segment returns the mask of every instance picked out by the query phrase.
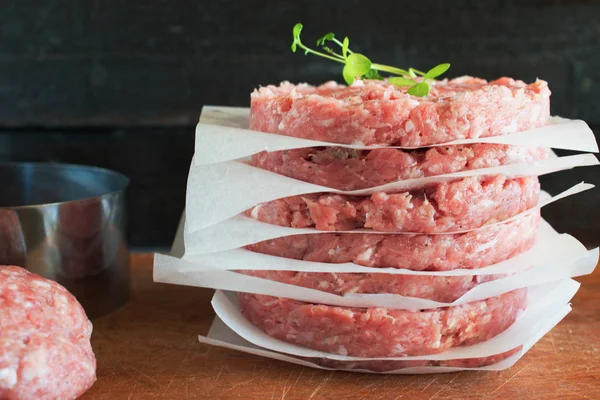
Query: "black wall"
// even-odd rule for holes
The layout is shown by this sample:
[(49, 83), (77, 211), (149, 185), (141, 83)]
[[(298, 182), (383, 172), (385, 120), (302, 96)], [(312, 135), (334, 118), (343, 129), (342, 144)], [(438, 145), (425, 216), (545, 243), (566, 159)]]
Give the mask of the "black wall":
[[(248, 105), (250, 92), (255, 86), (287, 80), (315, 83), (340, 78), (340, 66), (320, 59), (290, 53), (291, 27), (299, 20), (305, 24), (304, 40), (311, 44), (317, 36), (330, 31), (349, 36), (353, 47), (375, 60), (403, 67), (411, 66), (424, 69), (441, 62), (453, 63), (448, 77), (469, 74), (490, 79), (505, 75), (529, 81), (538, 77), (549, 81), (552, 92), (552, 112), (561, 116), (584, 119), (598, 132), (600, 121), (600, 1), (560, 1), (538, 0), (512, 1), (443, 0), (397, 1), (274, 1), (241, 0), (205, 1), (175, 0), (0, 0), (0, 160), (47, 160), (105, 166), (125, 173), (132, 178), (130, 196), (130, 243), (135, 246), (168, 246), (184, 205), (185, 182), (193, 147), (193, 127), (203, 104)], [(600, 243), (600, 190), (567, 199), (546, 209), (544, 214), (562, 230), (578, 235), (588, 244)], [(554, 193), (582, 180), (600, 184), (597, 167), (552, 174), (542, 180), (548, 190)]]

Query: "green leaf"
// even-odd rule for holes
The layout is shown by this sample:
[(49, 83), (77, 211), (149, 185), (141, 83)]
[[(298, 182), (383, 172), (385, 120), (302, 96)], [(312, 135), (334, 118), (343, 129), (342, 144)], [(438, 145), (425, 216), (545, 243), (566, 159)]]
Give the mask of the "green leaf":
[(296, 52), (297, 51), (297, 47), (300, 42), (300, 35), (303, 28), (303, 26), (301, 23), (297, 23), (293, 28), (293, 41), (290, 47), (291, 47), (292, 52)]
[(299, 38), (300, 35), (303, 28), (303, 24), (301, 23), (297, 23), (293, 28), (293, 34), (294, 38)]
[(347, 54), (349, 46), (349, 38), (347, 37), (345, 37), (342, 44), (342, 54), (344, 58), (347, 58)]
[(316, 44), (317, 46), (321, 46), (325, 44), (327, 40), (328, 41), (332, 40), (335, 38), (335, 34), (333, 33), (328, 33), (326, 34), (317, 40)]
[(443, 63), (445, 64), (440, 64), (432, 68), (428, 71), (426, 72), (425, 77), (425, 78), (434, 79), (446, 72), (450, 67), (450, 63)]
[(346, 59), (346, 64), (344, 68), (348, 74), (350, 74), (354, 77), (361, 77), (369, 72), (372, 64), (370, 60), (365, 56), (361, 54), (357, 53), (351, 53)]
[(343, 69), (342, 74), (344, 79), (347, 84), (348, 85), (352, 85), (355, 80), (355, 75), (353, 75), (350, 71), (348, 64), (346, 64)]
[(410, 75), (412, 78), (416, 78), (417, 76), (417, 75), (414, 69), (413, 68), (409, 68), (408, 70)]
[(410, 87), (407, 92), (411, 95), (419, 97), (423, 97), (428, 95), (429, 93), (429, 86), (426, 82), (421, 82)]
[(364, 75), (364, 79), (382, 80), (384, 79), (378, 72), (377, 70), (371, 69), (368, 73)]
[(399, 77), (392, 77), (387, 79), (388, 82), (393, 84), (397, 86), (411, 86), (415, 85), (415, 81), (407, 78)]

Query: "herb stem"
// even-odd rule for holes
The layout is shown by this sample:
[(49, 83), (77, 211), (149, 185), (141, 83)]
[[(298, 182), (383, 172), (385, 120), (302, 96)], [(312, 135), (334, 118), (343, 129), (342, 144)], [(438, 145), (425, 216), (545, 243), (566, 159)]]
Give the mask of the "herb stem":
[[(330, 40), (332, 40), (332, 41), (338, 45), (338, 46), (343, 47), (343, 43), (338, 40), (339, 39), (334, 38)], [(347, 51), (350, 55), (351, 54), (354, 52), (352, 51), (348, 48)]]
[(377, 70), (392, 73), (403, 76), (410, 76), (410, 74), (408, 71), (401, 69), (384, 65), (380, 64), (373, 63), (370, 68)]
[(301, 49), (305, 50), (305, 52), (314, 54), (337, 62), (345, 64), (345, 60), (343, 58), (339, 58), (323, 53), (310, 49), (300, 42), (296, 43)]
[(335, 52), (331, 49), (327, 47), (323, 47), (323, 51), (324, 50), (329, 54), (342, 60), (345, 62), (345, 58), (342, 55)]

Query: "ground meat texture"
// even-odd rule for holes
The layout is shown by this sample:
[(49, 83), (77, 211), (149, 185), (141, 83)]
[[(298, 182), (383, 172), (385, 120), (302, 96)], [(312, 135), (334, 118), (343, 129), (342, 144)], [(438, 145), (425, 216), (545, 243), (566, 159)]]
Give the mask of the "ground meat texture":
[(96, 362), (90, 343), (92, 326), (83, 309), (77, 301), (68, 291), (58, 284), (30, 273), (21, 268), (0, 266), (0, 399), (12, 400), (41, 399), (74, 399), (87, 390), (95, 381)]
[(253, 156), (251, 162), (253, 166), (306, 182), (341, 190), (354, 190), (374, 187), (401, 180), (414, 179), (469, 170), (542, 160), (548, 157), (549, 150), (545, 148), (533, 148), (493, 144), (474, 144), (470, 145), (438, 147), (408, 151), (396, 149), (356, 150), (337, 147), (306, 148), (274, 152), (262, 152)]
[(509, 179), (502, 175), (488, 177), (470, 177), (456, 181), (437, 184), (423, 190), (388, 194), (381, 192), (368, 196), (350, 196), (334, 194), (313, 194), (294, 196), (265, 203), (256, 206), (246, 212), (248, 216), (267, 223), (289, 227), (300, 228), (315, 227), (320, 230), (336, 231), (351, 230), (357, 228), (368, 228), (376, 231), (391, 232), (443, 233), (474, 229), (508, 219), (537, 205), (539, 200), (540, 186), (537, 177)]
[(378, 80), (359, 81), (348, 87), (331, 82), (315, 87), (304, 84), (294, 85), (286, 81), (277, 86), (266, 86), (254, 91), (251, 95), (250, 129), (270, 133), (343, 144), (422, 146), (447, 142), (457, 139), (497, 136), (544, 126), (549, 118), (550, 91), (546, 82), (539, 80), (530, 84), (508, 78), (502, 78), (491, 82), (471, 77), (462, 77), (457, 79), (432, 82), (428, 96), (417, 97), (406, 94), (407, 88), (400, 87)]
[(459, 269), (473, 269), (488, 266), (510, 258), (531, 248), (534, 244), (540, 217), (539, 210), (508, 223), (498, 224), (460, 234), (422, 235), (410, 234), (329, 233), (295, 235), (269, 240), (246, 246), (247, 250), (280, 257), (327, 263), (338, 263), (351, 262), (369, 267), (398, 268), (439, 271)]
[(363, 294), (374, 294), (385, 293), (449, 303), (455, 301), (467, 292), (480, 284), (501, 278), (506, 275), (441, 276), (411, 275), (373, 273), (324, 273), (270, 270), (246, 270), (238, 272), (257, 277), (318, 290), (339, 295), (358, 293)]
[(380, 308), (359, 309), (306, 303), (290, 299), (242, 293), (238, 294), (242, 313), (253, 324), (272, 337), (304, 347), (329, 353), (359, 357), (395, 357), (434, 354), (440, 353), (452, 347), (470, 345), (491, 339), (508, 328), (527, 305), (527, 289), (520, 289), (495, 297), (459, 306), (418, 312)]
[(478, 368), (499, 363), (520, 351), (522, 347), (518, 347), (509, 351), (487, 357), (465, 359), (443, 360), (410, 360), (406, 361), (400, 360), (345, 361), (334, 360), (322, 358), (306, 358), (302, 357), (302, 359), (309, 361), (321, 366), (335, 369), (364, 370), (375, 372), (388, 372), (407, 368), (436, 366), (443, 367), (466, 368)]

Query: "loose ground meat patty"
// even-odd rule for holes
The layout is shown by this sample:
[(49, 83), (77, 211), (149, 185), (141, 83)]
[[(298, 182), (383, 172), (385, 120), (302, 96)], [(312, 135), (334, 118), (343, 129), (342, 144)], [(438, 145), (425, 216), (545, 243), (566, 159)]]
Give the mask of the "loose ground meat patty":
[(0, 399), (14, 400), (37, 399), (74, 399), (83, 393), (94, 383), (96, 363), (90, 342), (92, 326), (80, 304), (66, 289), (56, 283), (32, 274), (21, 268), (1, 266), (0, 271)]
[(323, 291), (339, 295), (343, 295), (355, 293), (368, 294), (374, 294), (385, 293), (427, 299), (440, 302), (451, 303), (476, 286), (480, 284), (504, 277), (504, 275), (445, 276), (404, 275), (373, 273), (323, 273), (288, 271), (272, 270), (246, 270), (238, 272), (257, 277)]
[(499, 296), (459, 306), (417, 312), (379, 308), (359, 309), (305, 303), (289, 299), (242, 293), (238, 294), (242, 312), (249, 321), (270, 336), (297, 345), (329, 353), (359, 357), (394, 357), (433, 354), (440, 353), (452, 347), (470, 345), (488, 340), (507, 329), (516, 319), (519, 313), (525, 309), (527, 301), (527, 289), (519, 289)]
[(372, 80), (359, 81), (348, 87), (331, 82), (315, 87), (304, 84), (296, 85), (284, 82), (279, 86), (267, 86), (254, 91), (251, 96), (250, 129), (264, 132), (344, 144), (422, 146), (446, 142), (457, 139), (496, 136), (544, 126), (549, 118), (549, 105), (550, 91), (546, 82), (540, 80), (530, 84), (508, 78), (502, 78), (492, 82), (470, 77), (463, 77), (457, 79), (432, 83), (429, 96), (417, 97), (406, 94), (407, 88), (398, 87), (384, 81)]
[(537, 177), (509, 179), (501, 175), (489, 177), (471, 177), (456, 181), (438, 184), (422, 190), (388, 194), (381, 192), (368, 196), (351, 196), (332, 194), (313, 194), (294, 196), (258, 205), (245, 212), (248, 216), (267, 223), (296, 228), (315, 227), (320, 230), (339, 231), (366, 228), (384, 232), (401, 232), (440, 233), (474, 229), (490, 224), (503, 221), (537, 205), (539, 197), (540, 187)]
[(370, 267), (384, 267), (439, 271), (458, 269), (474, 269), (494, 264), (512, 257), (531, 248), (534, 244), (541, 213), (537, 211), (507, 223), (494, 225), (460, 234), (426, 235), (398, 234), (327, 233), (287, 236), (246, 246), (248, 250), (269, 255), (302, 260), (331, 263), (351, 262)]
[(306, 148), (275, 152), (263, 152), (253, 156), (251, 162), (253, 166), (306, 182), (342, 190), (355, 190), (383, 185), (394, 181), (420, 178), (469, 170), (542, 160), (548, 157), (549, 150), (545, 148), (530, 148), (519, 146), (488, 144), (473, 144), (473, 145), (439, 147), (407, 151), (396, 149), (357, 150), (335, 147), (321, 148)]

